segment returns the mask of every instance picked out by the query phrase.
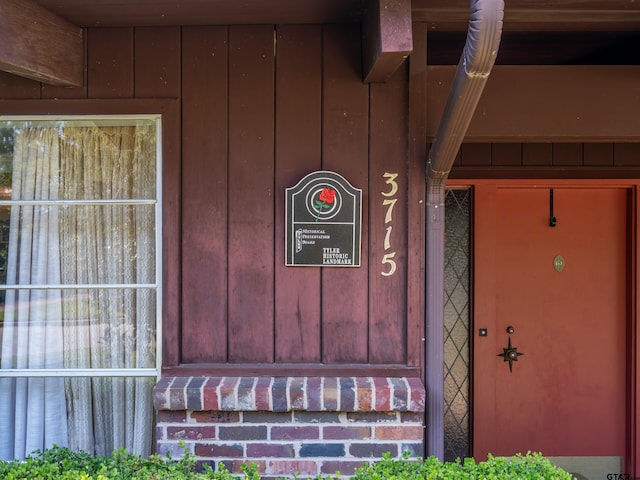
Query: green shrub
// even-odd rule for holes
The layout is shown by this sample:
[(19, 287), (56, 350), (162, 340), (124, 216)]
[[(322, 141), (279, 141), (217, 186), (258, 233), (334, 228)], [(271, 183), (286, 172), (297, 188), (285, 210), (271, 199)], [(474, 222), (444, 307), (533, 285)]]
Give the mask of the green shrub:
[[(194, 456), (186, 452), (182, 458), (174, 461), (168, 456), (153, 455), (147, 458), (129, 453), (122, 449), (115, 451), (111, 457), (95, 457), (83, 452), (75, 452), (67, 448), (56, 446), (43, 452), (36, 452), (23, 461), (0, 462), (0, 478), (4, 480), (162, 480), (198, 480), (203, 479), (230, 480), (234, 478), (223, 466), (214, 472), (209, 465), (204, 465), (201, 472), (196, 472), (196, 460)], [(246, 468), (247, 480), (259, 480), (254, 468)]]
[[(84, 452), (74, 452), (66, 448), (55, 447), (42, 452), (37, 452), (23, 461), (0, 462), (0, 478), (4, 480), (190, 480), (228, 480), (237, 479), (238, 475), (233, 475), (222, 466), (214, 472), (206, 463), (200, 472), (196, 470), (196, 458), (187, 452), (181, 459), (175, 460), (157, 455), (145, 458), (118, 449), (111, 457), (94, 457)], [(572, 480), (572, 476), (556, 467), (540, 455), (530, 453), (526, 455), (518, 455), (509, 459), (490, 457), (488, 461), (475, 463), (472, 459), (454, 462), (441, 462), (434, 458), (423, 460), (410, 460), (407, 455), (401, 459), (394, 459), (388, 454), (381, 460), (369, 466), (363, 466), (355, 472), (353, 480), (498, 480), (521, 479)], [(239, 477), (245, 480), (261, 480), (255, 464), (243, 465), (243, 473)], [(319, 475), (315, 480), (324, 480)]]
[(472, 459), (459, 460), (455, 462), (441, 462), (433, 456), (425, 460), (409, 460), (406, 455), (402, 460), (395, 460), (386, 454), (383, 459), (369, 466), (365, 466), (357, 470), (353, 478), (355, 480), (489, 480), (508, 480), (512, 479), (539, 480), (573, 480), (573, 476), (555, 466), (547, 459), (537, 453), (528, 453), (524, 455), (517, 455), (511, 458), (495, 457), (489, 456), (488, 460), (483, 462), (476, 462)]

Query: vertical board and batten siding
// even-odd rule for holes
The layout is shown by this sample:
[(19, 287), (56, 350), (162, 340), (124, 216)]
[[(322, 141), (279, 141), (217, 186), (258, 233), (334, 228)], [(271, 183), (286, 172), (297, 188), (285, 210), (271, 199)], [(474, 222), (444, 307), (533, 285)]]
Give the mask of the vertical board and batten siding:
[[(282, 26), (277, 28), (277, 43), (275, 149), (276, 192), (281, 192), (300, 181), (301, 166), (309, 171), (322, 170), (322, 26)], [(320, 294), (309, 295), (309, 292), (320, 292), (321, 268), (293, 268), (285, 266), (284, 216), (276, 214), (275, 225), (275, 282), (278, 287), (275, 291), (275, 362), (319, 362), (322, 357), (321, 346), (318, 340), (321, 336), (321, 311)], [(285, 195), (278, 194), (275, 198), (276, 212), (283, 212), (285, 208)]]
[[(331, 365), (351, 364), (419, 366), (421, 360), (422, 292), (416, 291), (424, 265), (409, 265), (423, 246), (423, 160), (422, 147), (414, 142), (424, 134), (409, 125), (410, 118), (421, 124), (427, 99), (417, 86), (409, 92), (408, 76), (425, 78), (423, 65), (404, 66), (387, 84), (363, 85), (360, 68), (360, 31), (356, 25), (252, 26), (88, 28), (86, 83), (81, 89), (54, 87), (0, 72), (0, 98), (10, 100), (88, 100), (87, 115), (93, 100), (178, 99), (181, 117), (165, 124), (176, 130), (166, 133), (163, 169), (164, 365), (286, 364)], [(319, 169), (335, 170), (363, 191), (362, 267), (356, 268), (284, 267), (284, 190), (310, 172)], [(603, 171), (606, 175), (632, 174), (640, 156), (640, 144), (604, 143), (480, 143), (463, 145), (451, 177), (517, 175), (534, 178), (539, 172), (570, 176)], [(385, 173), (396, 174), (399, 192), (391, 223), (385, 223), (387, 207), (382, 203), (389, 188)], [(381, 276), (383, 254), (395, 251), (396, 273), (389, 277)], [(411, 105), (409, 93), (421, 104)]]
[(427, 105), (427, 42), (418, 40), (427, 38), (427, 26), (423, 23), (413, 23), (414, 42), (414, 48), (408, 66), (409, 85), (408, 98), (408, 157), (406, 202), (407, 200), (406, 256), (407, 280), (406, 291), (407, 339), (420, 339), (420, 341), (407, 341), (407, 356), (409, 364), (421, 365), (423, 372), (425, 366), (422, 360), (425, 356), (424, 343), (425, 311), (426, 251), (425, 247), (426, 212), (425, 204), (426, 192), (424, 177), (427, 154), (427, 131), (426, 127)]
[[(396, 154), (406, 148), (406, 140), (409, 129), (408, 113), (405, 107), (408, 103), (408, 92), (405, 86), (406, 72), (400, 72), (389, 80), (385, 85), (371, 84), (370, 117), (370, 167), (372, 172), (377, 172), (369, 180), (372, 201), (369, 204), (371, 219), (378, 219), (369, 226), (370, 245), (374, 246), (369, 253), (370, 262), (369, 267), (370, 291), (376, 294), (369, 297), (369, 329), (370, 343), (379, 346), (370, 352), (371, 363), (411, 363), (411, 352), (407, 350), (407, 359), (403, 357), (407, 343), (408, 331), (403, 323), (398, 322), (396, 318), (408, 318), (407, 301), (407, 274), (381, 275), (382, 271), (389, 272), (387, 265), (382, 263), (385, 254), (393, 254), (392, 260), (404, 269), (408, 267), (407, 243), (408, 239), (408, 212), (404, 205), (409, 203), (408, 196), (409, 183), (404, 158)], [(392, 190), (387, 174), (396, 174), (397, 194), (383, 197), (380, 193), (390, 194)], [(383, 200), (397, 201), (392, 204), (383, 204)], [(422, 342), (417, 342), (418, 349)], [(414, 206), (421, 208), (417, 202)], [(390, 216), (387, 223), (388, 212)], [(387, 232), (390, 227), (388, 239)]]
[[(164, 359), (164, 365), (304, 363), (308, 365), (370, 364), (419, 366), (415, 354), (408, 362), (407, 341), (421, 342), (419, 338), (408, 338), (406, 304), (408, 83), (404, 67), (388, 84), (366, 86), (360, 78), (361, 34), (358, 25), (91, 28), (87, 30), (85, 86), (73, 89), (54, 87), (0, 72), (0, 96), (4, 99), (50, 99), (71, 100), (168, 98), (180, 100), (181, 118), (176, 122), (181, 161), (164, 164)], [(358, 268), (284, 267), (284, 191), (308, 173), (320, 169), (337, 171), (363, 192), (362, 265)], [(398, 193), (388, 240), (398, 269), (392, 277), (381, 276), (386, 230), (383, 192), (390, 190), (385, 173), (397, 174)]]
[[(275, 28), (263, 26), (183, 28), (183, 244), (182, 350), (181, 363), (271, 363), (275, 362), (334, 363), (367, 363), (376, 346), (369, 343), (367, 248), (367, 208), (369, 172), (369, 87), (361, 83), (359, 69), (359, 30), (350, 26), (286, 26)], [(335, 170), (364, 191), (363, 238), (363, 266), (359, 268), (321, 269), (284, 267), (284, 190), (308, 173), (320, 169)], [(396, 301), (383, 306), (383, 316), (396, 325), (392, 336), (402, 338), (402, 344), (395, 340), (392, 363), (404, 363), (406, 347), (403, 291), (397, 291)], [(200, 50), (206, 64), (218, 64), (215, 86), (199, 78), (207, 68), (189, 59)], [(401, 140), (395, 153), (404, 175), (406, 153), (404, 125), (398, 122), (395, 138)], [(206, 181), (212, 168), (222, 176), (227, 184), (207, 191)], [(206, 141), (219, 145), (218, 156), (188, 144)], [(206, 210), (209, 203), (219, 206), (212, 222), (190, 207)], [(218, 32), (215, 42), (202, 49), (206, 29)], [(221, 124), (208, 131), (196, 124)], [(200, 101), (210, 95), (219, 101)], [(188, 115), (197, 115), (198, 121), (192, 123)], [(406, 102), (399, 107), (403, 119)]]
[(120, 28), (112, 30), (95, 29), (88, 32), (89, 55), (88, 60), (88, 98), (133, 98), (136, 90), (134, 85), (135, 77), (134, 48), (135, 42), (134, 38), (135, 32), (133, 28)]
[[(381, 263), (371, 267), (368, 260), (369, 245), (375, 245), (379, 263), (385, 231), (383, 210), (376, 205), (376, 236), (368, 236), (370, 226), (369, 205), (381, 204), (385, 171), (398, 172), (400, 185), (406, 190), (406, 73), (401, 71), (391, 84), (372, 87), (361, 83), (359, 29), (346, 25), (265, 27), (229, 26), (210, 46), (208, 63), (221, 62), (215, 86), (197, 79), (203, 72), (195, 66), (189, 75), (190, 56), (203, 47), (195, 32), (205, 27), (183, 28), (183, 231), (182, 363), (208, 363), (405, 364), (407, 350), (403, 253), (406, 243), (406, 199), (396, 209), (394, 241), (399, 250), (398, 273), (392, 278), (381, 277)], [(362, 266), (358, 268), (284, 267), (284, 189), (294, 185), (307, 173), (320, 169), (337, 171), (363, 191), (363, 221)], [(209, 178), (210, 167), (225, 175), (226, 186), (206, 191), (203, 178)], [(187, 145), (205, 136), (221, 148), (217, 156)], [(203, 208), (202, 198), (221, 207), (211, 222), (188, 206)], [(229, 95), (211, 93), (220, 104), (187, 102), (187, 96), (203, 100), (214, 88)], [(219, 127), (204, 132), (195, 123), (212, 123), (208, 116), (218, 118)], [(371, 109), (375, 109), (377, 126), (369, 131)], [(381, 291), (375, 293), (368, 288), (375, 279)], [(369, 195), (369, 182), (376, 185), (375, 196)], [(197, 114), (198, 122), (190, 121), (189, 114)], [(192, 182), (203, 187), (190, 189)]]
[[(270, 26), (230, 27), (228, 37), (229, 53), (228, 158), (217, 158), (212, 161), (228, 162), (228, 187), (227, 236), (228, 280), (226, 292), (203, 291), (200, 295), (228, 296), (227, 360), (231, 362), (248, 362), (271, 363), (274, 358), (274, 219), (275, 215), (274, 166), (274, 29)], [(183, 302), (191, 298), (197, 302), (199, 297), (191, 297), (192, 292), (183, 291)], [(185, 256), (195, 253), (187, 245), (183, 245)], [(212, 231), (220, 226), (208, 225)], [(190, 224), (182, 227), (188, 229)]]
[(213, 292), (225, 292), (227, 287), (227, 256), (219, 253), (226, 252), (228, 243), (226, 223), (228, 207), (228, 162), (217, 160), (228, 158), (228, 81), (227, 42), (228, 31), (227, 27), (193, 27), (182, 29), (182, 50), (190, 53), (182, 56), (182, 150), (183, 154), (182, 175), (182, 219), (185, 226), (181, 231), (184, 254), (182, 258), (182, 292), (193, 292), (182, 302), (181, 349), (189, 362), (225, 362), (227, 357), (226, 331), (227, 297), (217, 295)]
[(322, 153), (323, 157), (322, 168), (340, 173), (355, 186), (362, 189), (363, 207), (361, 268), (326, 268), (321, 271), (322, 313), (322, 361), (328, 363), (366, 363), (368, 359), (368, 247), (367, 240), (370, 226), (368, 202), (372, 199), (368, 187), (368, 165), (369, 87), (361, 82), (354, 82), (353, 78), (361, 78), (359, 67), (360, 50), (359, 31), (345, 26), (337, 26), (324, 28), (323, 43)]

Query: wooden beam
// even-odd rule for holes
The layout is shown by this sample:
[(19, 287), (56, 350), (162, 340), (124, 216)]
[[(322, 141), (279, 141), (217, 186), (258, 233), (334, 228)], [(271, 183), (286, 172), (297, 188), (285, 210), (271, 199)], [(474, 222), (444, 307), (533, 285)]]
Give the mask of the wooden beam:
[(84, 77), (84, 52), (83, 29), (50, 12), (31, 0), (0, 0), (0, 70), (49, 84), (60, 86), (82, 86)]
[[(466, 142), (640, 142), (640, 123), (638, 119), (640, 108), (640, 66), (494, 66), (465, 137)], [(428, 72), (427, 138), (433, 138), (444, 109), (455, 72), (455, 66), (430, 66)]]
[(365, 83), (380, 82), (385, 82), (390, 78), (411, 52), (413, 47), (412, 34), (411, 0), (369, 0), (369, 4), (363, 19), (363, 77)]

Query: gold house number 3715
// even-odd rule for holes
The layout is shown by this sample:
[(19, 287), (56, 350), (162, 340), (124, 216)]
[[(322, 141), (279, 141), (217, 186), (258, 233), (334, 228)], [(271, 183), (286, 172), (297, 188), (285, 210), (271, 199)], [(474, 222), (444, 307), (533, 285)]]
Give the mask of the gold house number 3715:
[(396, 271), (397, 266), (394, 259), (396, 252), (392, 250), (391, 241), (391, 235), (393, 228), (393, 210), (397, 200), (396, 195), (398, 191), (398, 186), (396, 180), (398, 173), (384, 173), (385, 182), (388, 187), (388, 191), (380, 192), (383, 197), (382, 205), (386, 208), (384, 224), (386, 228), (384, 243), (384, 254), (381, 263), (386, 267), (382, 270), (381, 275), (386, 276), (392, 276)]

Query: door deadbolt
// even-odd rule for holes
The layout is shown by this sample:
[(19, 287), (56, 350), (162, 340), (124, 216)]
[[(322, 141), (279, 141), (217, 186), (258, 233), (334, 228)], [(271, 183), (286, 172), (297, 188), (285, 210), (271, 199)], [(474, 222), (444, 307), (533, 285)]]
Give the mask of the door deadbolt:
[(513, 326), (509, 326), (506, 328), (506, 332), (509, 334), (513, 334), (515, 331), (514, 327)]

